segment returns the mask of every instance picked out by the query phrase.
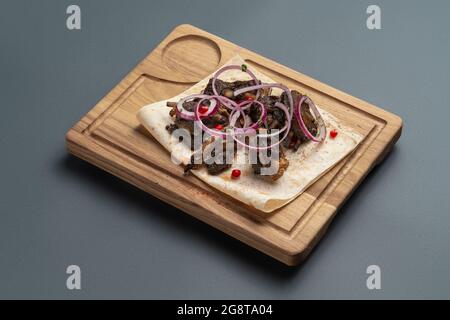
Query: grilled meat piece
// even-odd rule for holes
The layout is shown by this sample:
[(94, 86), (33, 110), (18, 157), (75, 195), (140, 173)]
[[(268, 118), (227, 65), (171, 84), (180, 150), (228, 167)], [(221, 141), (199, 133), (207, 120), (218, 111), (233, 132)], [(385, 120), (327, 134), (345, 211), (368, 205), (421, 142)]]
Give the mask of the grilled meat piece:
[[(279, 108), (275, 107), (275, 103), (280, 102), (289, 107), (289, 102), (287, 94), (284, 91), (281, 96), (262, 95), (258, 100), (265, 105), (267, 109), (267, 116), (265, 126), (268, 129), (281, 129), (285, 126), (286, 117), (285, 113)], [(296, 119), (292, 119), (290, 132), (289, 132), (287, 137), (283, 143), (284, 147), (297, 151), (301, 144), (309, 140), (302, 131)], [(313, 116), (308, 105), (305, 102), (302, 106), (302, 118), (309, 131), (314, 135), (317, 133), (317, 127)], [(255, 105), (250, 107), (249, 116), (253, 122), (257, 121), (260, 117), (261, 111), (259, 107)], [(298, 103), (302, 96), (298, 91), (292, 90), (291, 93), (293, 98), (294, 106)]]
[[(224, 127), (228, 125), (229, 121), (229, 113), (226, 107), (220, 104), (218, 111), (213, 115), (209, 117), (202, 120), (207, 127), (212, 128), (219, 124)], [(180, 117), (180, 116), (176, 111), (177, 103), (173, 102), (167, 102), (167, 106), (173, 108), (170, 111), (170, 116), (174, 118), (174, 122), (179, 128), (183, 128), (189, 131), (193, 136), (194, 130), (194, 121), (186, 120)], [(183, 107), (186, 111), (190, 111), (192, 112), (199, 102), (194, 100), (192, 101), (184, 102)], [(171, 134), (173, 131), (173, 127), (167, 129)], [(205, 105), (209, 103), (208, 101), (205, 101)]]
[[(292, 150), (297, 151), (300, 145), (305, 142), (309, 140), (303, 132), (300, 127), (297, 120), (294, 118), (291, 123), (291, 128), (286, 139), (283, 141), (283, 145), (287, 148), (294, 149)], [(308, 104), (304, 103), (303, 102), (301, 116), (304, 122), (306, 127), (311, 134), (315, 136), (317, 133), (317, 127), (314, 116), (312, 114)], [(298, 91), (292, 89), (291, 93), (295, 107), (297, 105), (302, 96)], [(287, 106), (289, 105), (289, 101), (287, 95), (283, 92), (281, 96), (281, 101)]]
[(209, 174), (213, 175), (217, 175), (227, 170), (231, 167), (231, 164), (219, 164), (213, 163), (211, 164), (207, 164), (205, 165), (207, 169)]
[[(169, 113), (172, 118), (174, 118), (174, 124), (177, 126), (171, 126), (169, 129), (167, 125), (166, 129), (171, 133), (175, 130), (180, 128), (188, 130), (193, 136), (194, 132), (194, 123), (195, 122), (186, 120), (180, 117), (180, 115), (176, 112), (177, 104), (176, 102), (167, 102), (167, 106), (173, 109), (169, 111)], [(191, 111), (192, 111), (196, 104), (194, 101), (184, 102), (183, 106), (186, 110)]]
[[(263, 95), (257, 100), (266, 106), (267, 110), (266, 124), (265, 125), (267, 129), (277, 129), (279, 130), (284, 127), (286, 119), (284, 112), (279, 108), (275, 107), (275, 103), (281, 102), (281, 98), (278, 96), (267, 95)], [(261, 117), (261, 108), (256, 105), (252, 105), (250, 108), (249, 115), (254, 123), (256, 121)]]
[[(231, 164), (227, 164), (227, 152), (233, 152), (229, 156), (230, 160), (234, 154), (236, 150), (236, 144), (234, 144), (234, 149), (229, 151), (227, 149), (225, 140), (222, 140), (222, 148), (215, 148), (215, 136), (204, 142), (201, 150), (197, 150), (191, 157), (190, 163), (186, 166), (184, 171), (186, 175), (190, 170), (194, 169), (198, 169), (204, 165), (210, 175), (217, 175), (227, 170), (231, 167)], [(208, 154), (211, 158), (202, 159), (204, 154)], [(195, 160), (201, 160), (201, 163), (195, 163)], [(212, 162), (213, 159), (220, 159), (220, 161), (216, 161)], [(219, 153), (215, 154), (217, 150)]]
[(171, 134), (176, 130), (179, 129), (178, 125), (174, 124), (170, 124), (165, 127), (167, 131)]
[[(223, 81), (219, 79), (216, 79), (215, 86), (218, 94), (226, 97), (230, 99), (238, 102), (243, 100), (249, 97), (255, 97), (256, 91), (247, 92), (240, 95), (234, 97), (234, 91), (243, 88), (255, 85), (261, 83), (253, 80), (245, 81), (239, 81), (229, 82)], [(203, 93), (207, 95), (214, 95), (212, 87), (212, 77), (208, 83)]]
[[(174, 102), (167, 102), (168, 107), (172, 108), (169, 113), (172, 118), (174, 119), (174, 123), (166, 126), (166, 130), (171, 134), (178, 129), (184, 129), (188, 131), (191, 135), (191, 143), (190, 147), (192, 151), (194, 149), (195, 129), (194, 131), (195, 122), (181, 118), (179, 114), (176, 110), (178, 104)], [(224, 127), (228, 126), (229, 122), (229, 113), (227, 108), (221, 105), (215, 114), (209, 117), (202, 120), (205, 125), (210, 128), (214, 128), (218, 125)], [(183, 108), (188, 111), (193, 111), (198, 103), (198, 99), (197, 101), (188, 101), (183, 104)], [(198, 135), (201, 132), (197, 132)]]
[[(278, 166), (278, 170), (274, 174), (270, 175), (265, 175), (262, 177), (266, 177), (274, 181), (275, 181), (282, 177), (289, 165), (289, 162), (286, 157), (283, 148), (280, 146), (278, 150), (278, 156), (274, 155), (272, 160), (272, 151), (273, 150), (269, 149), (265, 151), (258, 152), (257, 159), (257, 163), (252, 165), (253, 170), (255, 174), (261, 175), (264, 173), (261, 168), (269, 168), (272, 166)], [(261, 163), (261, 152), (267, 152), (267, 157), (271, 160), (266, 164)]]
[(209, 128), (213, 128), (219, 124), (223, 126), (224, 127), (228, 126), (229, 122), (229, 112), (228, 110), (225, 106), (221, 105), (220, 106), (217, 112), (203, 121), (205, 125), (209, 127)]

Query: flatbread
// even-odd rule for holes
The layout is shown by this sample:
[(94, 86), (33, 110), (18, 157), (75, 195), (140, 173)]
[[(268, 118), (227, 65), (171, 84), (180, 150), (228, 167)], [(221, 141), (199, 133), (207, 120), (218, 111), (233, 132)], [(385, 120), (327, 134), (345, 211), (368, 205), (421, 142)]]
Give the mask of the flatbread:
[[(289, 162), (289, 166), (282, 177), (275, 181), (254, 174), (251, 164), (234, 164), (231, 169), (240, 169), (242, 173), (239, 179), (231, 179), (230, 174), (231, 170), (227, 170), (219, 175), (210, 175), (205, 168), (191, 171), (195, 176), (220, 191), (246, 204), (264, 212), (271, 212), (285, 205), (297, 197), (313, 183), (346, 156), (353, 151), (363, 138), (360, 134), (341, 123), (335, 117), (318, 106), (320, 112), (328, 130), (337, 129), (339, 134), (333, 139), (327, 137), (323, 143), (306, 142), (295, 152), (288, 150), (284, 151)], [(138, 119), (142, 124), (157, 140), (160, 144), (170, 152), (176, 148), (176, 159), (185, 165), (189, 162), (192, 151), (186, 146), (182, 146), (174, 140), (169, 132), (165, 129), (166, 125), (173, 123), (173, 119), (169, 114), (170, 108), (166, 107), (168, 100), (177, 102), (184, 97), (203, 92), (212, 74), (177, 96), (145, 106), (138, 113)], [(227, 81), (250, 80), (246, 74), (238, 70), (224, 73), (219, 79)], [(276, 82), (257, 70), (248, 66), (258, 79), (267, 84)], [(226, 65), (236, 64), (240, 65), (246, 63), (240, 56), (236, 56), (226, 63)], [(271, 94), (278, 95), (282, 93), (273, 89)], [(238, 154), (245, 151), (241, 149)]]

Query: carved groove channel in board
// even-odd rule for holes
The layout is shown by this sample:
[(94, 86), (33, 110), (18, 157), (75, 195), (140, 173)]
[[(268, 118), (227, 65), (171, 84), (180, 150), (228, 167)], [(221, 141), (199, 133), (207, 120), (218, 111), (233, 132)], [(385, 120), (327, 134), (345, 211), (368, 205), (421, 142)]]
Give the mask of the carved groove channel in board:
[(337, 208), (336, 202), (333, 192), (349, 173), (356, 164), (364, 155), (364, 154), (376, 138), (381, 131), (381, 128), (374, 125), (369, 134), (364, 139), (353, 153), (346, 158), (336, 167), (336, 171), (333, 177), (312, 204), (310, 208), (300, 216), (297, 222), (293, 225), (289, 231), (292, 236), (294, 236), (299, 232), (301, 232), (302, 228), (306, 225), (308, 221), (322, 205), (326, 203)]
[(149, 83), (154, 86), (152, 87), (153, 91), (146, 90), (146, 94), (140, 96), (141, 98), (139, 102), (141, 105), (135, 110), (136, 112), (144, 105), (166, 99), (172, 96), (172, 92), (181, 92), (187, 89), (189, 85), (185, 83), (162, 79), (150, 75), (144, 74), (138, 78), (105, 110), (84, 130), (84, 134), (91, 134), (98, 127), (122, 105), (137, 90), (141, 90), (146, 87), (145, 84)]
[(93, 121), (89, 124), (87, 128), (82, 132), (88, 135), (96, 129), (103, 121), (123, 103), (135, 90), (141, 86), (145, 79), (144, 76), (141, 76), (131, 85), (105, 110)]
[[(217, 43), (212, 40), (202, 36), (194, 35), (186, 35), (173, 40), (164, 47), (162, 54), (162, 60), (165, 65), (170, 71), (192, 77), (198, 81), (214, 71), (218, 66), (221, 60), (221, 51)], [(185, 53), (189, 51), (189, 55)]]

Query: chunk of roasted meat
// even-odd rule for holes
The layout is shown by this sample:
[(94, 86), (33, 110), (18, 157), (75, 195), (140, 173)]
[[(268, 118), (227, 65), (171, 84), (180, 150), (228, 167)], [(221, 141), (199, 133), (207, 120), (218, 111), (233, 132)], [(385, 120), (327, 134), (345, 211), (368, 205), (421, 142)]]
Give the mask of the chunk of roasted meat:
[[(278, 96), (267, 95), (263, 95), (257, 100), (260, 102), (267, 108), (267, 114), (266, 121), (265, 125), (266, 129), (280, 129), (284, 127), (286, 119), (285, 113), (279, 108), (274, 106), (276, 102), (281, 102), (281, 98)], [(252, 121), (255, 122), (260, 118), (261, 114), (261, 108), (253, 104), (250, 108), (249, 115)]]
[[(187, 120), (183, 119), (180, 115), (176, 110), (177, 106), (177, 102), (167, 102), (168, 107), (172, 108), (169, 113), (172, 118), (174, 119), (174, 123), (166, 126), (166, 130), (168, 130), (171, 134), (177, 129), (185, 129), (191, 133), (192, 139), (194, 136), (194, 128), (195, 124), (194, 121)], [(209, 117), (202, 120), (205, 125), (210, 128), (214, 128), (218, 125), (225, 127), (229, 124), (229, 113), (227, 109), (222, 105), (220, 105), (218, 111), (214, 114)], [(184, 102), (183, 107), (186, 111), (194, 111), (194, 108), (198, 105), (198, 100)], [(205, 105), (209, 105), (209, 102), (205, 100)], [(193, 144), (194, 139), (191, 140)], [(190, 147), (193, 148), (193, 146)]]
[(196, 150), (192, 156), (191, 155), (190, 163), (186, 165), (184, 172), (187, 173), (193, 169), (198, 169), (205, 166), (209, 174), (213, 175), (217, 175), (227, 170), (231, 167), (231, 160), (234, 156), (236, 145), (234, 144), (228, 151), (226, 141), (221, 139), (217, 141), (215, 137), (213, 137), (203, 143), (201, 150)]
[[(286, 139), (283, 141), (283, 145), (287, 148), (294, 149), (292, 150), (297, 151), (300, 145), (305, 142), (309, 140), (301, 129), (295, 118), (291, 122), (291, 128)], [(310, 133), (314, 136), (317, 134), (317, 127), (314, 116), (312, 114), (309, 105), (305, 103), (302, 104), (301, 116), (306, 127)], [(297, 105), (302, 96), (298, 91), (292, 90), (291, 93), (295, 107)], [(283, 92), (281, 96), (281, 100), (285, 105), (289, 105), (288, 99), (287, 95)]]
[[(177, 129), (181, 129), (180, 128), (188, 130), (193, 136), (194, 132), (194, 123), (193, 121), (189, 121), (182, 118), (180, 116), (176, 111), (177, 103), (175, 102), (167, 102), (167, 106), (171, 108), (172, 108), (169, 113), (172, 118), (174, 118), (174, 124), (171, 124), (165, 127), (171, 133)], [(195, 104), (195, 103), (191, 102), (187, 102), (182, 106), (188, 110), (192, 110)]]
[[(263, 95), (259, 98), (259, 101), (264, 104), (267, 109), (267, 116), (265, 125), (266, 129), (276, 129), (280, 130), (285, 126), (286, 116), (284, 112), (279, 108), (275, 107), (276, 102), (282, 102), (285, 106), (289, 106), (289, 102), (287, 94), (284, 91), (281, 96)], [(297, 151), (301, 144), (309, 140), (301, 129), (295, 118), (291, 122), (291, 128), (286, 139), (283, 142), (284, 147)], [(312, 115), (308, 104), (304, 103), (303, 102), (301, 116), (307, 128), (313, 136), (317, 134), (317, 127), (314, 116)], [(261, 115), (261, 110), (258, 106), (254, 105), (250, 107), (249, 116), (253, 122), (257, 121)], [(298, 91), (292, 90), (291, 92), (293, 99), (294, 106), (297, 105), (302, 96)]]
[[(239, 95), (235, 97), (234, 95), (234, 91), (239, 89), (244, 88), (255, 85), (261, 83), (253, 80), (245, 81), (239, 81), (229, 82), (223, 81), (219, 79), (216, 79), (215, 86), (218, 94), (226, 97), (234, 101), (239, 102), (246, 99), (250, 97), (255, 99), (257, 91), (250, 91)], [(214, 95), (214, 92), (212, 88), (212, 79), (210, 79), (203, 93), (207, 95)]]
[[(270, 179), (273, 181), (275, 181), (282, 177), (289, 165), (289, 162), (286, 157), (284, 152), (283, 147), (279, 146), (279, 147), (276, 151), (271, 149), (265, 150), (258, 152), (257, 157), (257, 163), (252, 165), (254, 173)], [(263, 157), (266, 158), (263, 161)], [(267, 170), (263, 170), (264, 167)]]

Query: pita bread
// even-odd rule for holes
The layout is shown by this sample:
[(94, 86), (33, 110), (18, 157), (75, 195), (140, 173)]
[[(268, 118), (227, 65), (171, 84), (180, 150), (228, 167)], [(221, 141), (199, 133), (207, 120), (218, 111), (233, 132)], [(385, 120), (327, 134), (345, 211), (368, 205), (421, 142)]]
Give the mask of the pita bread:
[[(240, 169), (242, 173), (239, 179), (231, 179), (229, 169), (218, 175), (210, 175), (205, 168), (191, 171), (195, 176), (220, 191), (246, 204), (264, 212), (271, 212), (285, 205), (297, 197), (312, 184), (341, 160), (355, 149), (362, 140), (361, 135), (343, 124), (331, 114), (318, 107), (328, 130), (337, 129), (339, 133), (335, 139), (326, 138), (323, 143), (306, 142), (295, 152), (288, 150), (284, 151), (289, 162), (289, 166), (282, 177), (274, 182), (254, 174), (251, 164), (233, 164), (232, 169)], [(165, 104), (169, 101), (177, 101), (189, 95), (201, 93), (212, 76), (209, 76), (177, 96), (145, 106), (138, 112), (138, 119), (143, 125), (157, 140), (164, 148), (171, 152), (177, 147), (177, 160), (184, 164), (189, 162), (192, 151), (186, 146), (180, 147), (165, 128), (169, 124), (174, 123), (169, 113), (170, 109)], [(247, 75), (238, 70), (225, 73), (219, 78), (226, 81), (248, 80)], [(267, 83), (274, 83), (274, 81), (254, 68), (249, 67), (260, 81)], [(237, 56), (229, 61), (226, 65), (236, 64), (240, 65), (246, 63), (241, 57)], [(281, 94), (281, 89), (278, 93), (275, 88), (271, 93), (277, 95)], [(246, 151), (241, 149), (237, 153)]]

